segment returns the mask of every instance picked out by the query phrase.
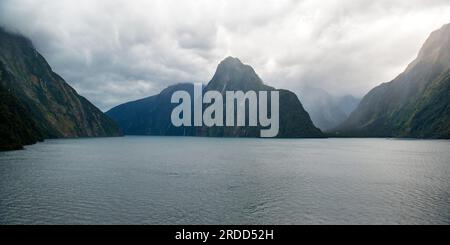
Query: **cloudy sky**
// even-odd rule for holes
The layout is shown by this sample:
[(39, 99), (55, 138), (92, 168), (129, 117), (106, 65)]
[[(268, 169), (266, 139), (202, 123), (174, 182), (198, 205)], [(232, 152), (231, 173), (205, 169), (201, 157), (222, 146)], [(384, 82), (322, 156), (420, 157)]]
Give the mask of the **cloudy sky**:
[(335, 95), (351, 94), (359, 97), (378, 84), (393, 79), (416, 57), (418, 51), (430, 32), (450, 22), (450, 2), (446, 0), (326, 0), (322, 1), (312, 0), (297, 1), (293, 0), (145, 0), (0, 0), (0, 25), (29, 37), (55, 70), (83, 95), (103, 110), (124, 102), (153, 95), (168, 85), (180, 82), (209, 82), (218, 63), (227, 56), (234, 56), (251, 65), (267, 84), (301, 93), (302, 87), (309, 86), (322, 88)]

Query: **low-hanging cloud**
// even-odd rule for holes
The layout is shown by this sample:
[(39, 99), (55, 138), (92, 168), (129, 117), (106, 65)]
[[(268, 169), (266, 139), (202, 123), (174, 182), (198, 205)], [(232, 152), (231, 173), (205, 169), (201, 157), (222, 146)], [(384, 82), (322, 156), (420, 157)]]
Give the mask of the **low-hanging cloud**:
[(232, 55), (253, 66), (267, 84), (300, 92), (304, 86), (320, 87), (335, 95), (349, 94), (360, 96), (379, 83), (388, 81), (403, 70), (414, 57), (430, 32), (450, 21), (450, 3), (446, 0), (410, 0), (388, 1), (350, 0), (346, 1), (330, 0), (325, 1), (309, 0), (302, 1), (290, 0), (214, 0), (153, 0), (149, 1), (131, 0), (1, 0), (0, 5), (0, 24), (10, 30), (20, 32), (31, 39), (56, 72), (60, 74), (83, 95), (104, 110), (123, 102), (152, 95), (169, 85), (180, 82), (208, 82), (212, 75), (218, 62), (227, 56)]

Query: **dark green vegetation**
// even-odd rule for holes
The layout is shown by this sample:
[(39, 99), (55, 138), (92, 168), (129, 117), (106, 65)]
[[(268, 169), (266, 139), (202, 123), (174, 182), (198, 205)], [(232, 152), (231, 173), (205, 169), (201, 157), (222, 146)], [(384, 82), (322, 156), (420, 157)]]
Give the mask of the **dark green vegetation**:
[[(2, 137), (0, 149), (19, 148), (23, 145), (33, 143), (43, 138), (78, 137), (107, 136), (120, 136), (120, 131), (114, 122), (67, 84), (58, 74), (54, 73), (43, 57), (38, 53), (29, 40), (19, 35), (12, 34), (0, 29), (0, 84), (2, 91), (0, 102), (2, 113), (1, 132)], [(3, 119), (8, 120), (10, 119), (18, 123), (4, 122)]]
[(24, 105), (4, 88), (0, 86), (0, 150), (10, 150), (21, 149), (23, 145), (32, 144), (42, 140), (43, 138), (41, 133), (36, 125), (27, 114), (27, 111)]
[(335, 135), (344, 136), (371, 137), (402, 137), (425, 138), (450, 138), (450, 81), (449, 77), (450, 71), (450, 23), (432, 33), (422, 48), (417, 58), (408, 66), (406, 70), (391, 82), (382, 84), (369, 92), (363, 99), (358, 107), (350, 116), (337, 130)]
[[(117, 122), (125, 134), (142, 135), (178, 135), (201, 136), (224, 137), (260, 137), (260, 127), (185, 127), (175, 128), (171, 123), (170, 117), (172, 110), (176, 105), (169, 102), (174, 91), (179, 90), (184, 90), (190, 93), (193, 99), (193, 84), (179, 84), (171, 87), (164, 90), (158, 95), (120, 105), (107, 112), (107, 114)], [(245, 65), (239, 60), (235, 58), (229, 57), (220, 63), (213, 78), (204, 89), (204, 93), (212, 90), (221, 92), (224, 97), (226, 91), (274, 91), (275, 89), (264, 84), (252, 67)], [(278, 90), (280, 93), (280, 129), (278, 137), (288, 138), (293, 137), (323, 137), (321, 131), (314, 126), (308, 114), (305, 110), (295, 94), (287, 90)]]
[(411, 114), (406, 123), (406, 129), (404, 132), (404, 136), (424, 138), (424, 137), (437, 138), (443, 138), (450, 139), (450, 70), (448, 70), (435, 80), (429, 85), (427, 87), (420, 99), (416, 104)]

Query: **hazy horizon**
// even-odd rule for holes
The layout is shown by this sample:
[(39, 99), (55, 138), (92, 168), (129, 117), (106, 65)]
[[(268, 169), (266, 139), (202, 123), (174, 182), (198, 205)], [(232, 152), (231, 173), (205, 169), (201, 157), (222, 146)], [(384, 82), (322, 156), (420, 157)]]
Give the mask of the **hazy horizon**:
[(314, 87), (322, 89), (333, 95), (350, 95), (361, 97), (376, 85), (392, 80), (416, 57), (419, 49), (431, 32), (450, 22), (450, 4), (446, 1), (371, 1), (269, 1), (262, 3), (258, 1), (154, 1), (70, 1), (53, 1), (5, 0), (0, 3), (0, 25), (30, 38), (55, 71), (59, 74), (82, 95), (104, 110), (125, 102), (153, 95), (171, 84), (182, 82), (208, 82), (212, 76), (218, 63), (227, 56), (237, 57), (254, 68), (266, 84), (281, 88), (291, 89), (298, 94), (303, 87)]

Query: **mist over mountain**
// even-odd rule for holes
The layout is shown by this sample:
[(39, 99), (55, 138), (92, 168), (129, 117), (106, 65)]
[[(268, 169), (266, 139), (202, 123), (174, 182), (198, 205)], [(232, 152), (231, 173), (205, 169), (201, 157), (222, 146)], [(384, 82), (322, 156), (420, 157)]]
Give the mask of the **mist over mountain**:
[[(416, 59), (398, 76), (390, 82), (381, 84), (370, 91), (361, 101), (353, 96), (334, 96), (321, 88), (306, 87), (300, 94), (300, 100), (292, 91), (273, 88), (265, 84), (251, 66), (243, 64), (238, 58), (229, 57), (220, 62), (210, 82), (204, 86), (203, 92), (218, 91), (224, 96), (226, 91), (278, 91), (280, 95), (280, 128), (278, 137), (323, 137), (321, 130), (330, 131), (337, 136), (384, 137), (450, 138), (450, 48), (450, 23), (430, 35), (421, 49)], [(171, 112), (177, 106), (170, 102), (172, 94), (179, 90), (187, 91), (193, 97), (194, 84), (182, 83), (167, 87), (159, 94), (120, 105), (107, 112), (108, 117), (66, 83), (59, 75), (54, 72), (44, 58), (27, 38), (0, 29), (0, 116), (0, 149), (15, 149), (48, 138), (106, 136), (116, 136), (121, 134), (119, 127), (127, 134), (138, 135), (171, 135), (233, 137), (259, 137), (262, 127), (237, 126), (233, 127), (174, 127), (170, 119)]]
[(408, 137), (431, 138), (450, 138), (450, 82), (449, 78), (450, 68), (450, 23), (433, 32), (426, 41), (415, 60), (407, 67), (405, 71), (390, 82), (384, 83), (370, 91), (363, 99), (355, 111), (350, 115), (349, 119), (338, 128), (338, 134), (358, 136), (383, 137)]
[(67, 84), (58, 74), (54, 73), (49, 65), (28, 39), (19, 35), (9, 33), (0, 28), (0, 84), (2, 96), (0, 102), (2, 112), (1, 135), (9, 135), (2, 138), (2, 149), (17, 148), (25, 144), (33, 143), (44, 138), (77, 137), (104, 136), (116, 136), (121, 134), (114, 122)]
[[(176, 90), (184, 90), (189, 92), (193, 98), (193, 84), (179, 84), (170, 87), (164, 90), (160, 94), (136, 101), (123, 104), (116, 107), (106, 113), (117, 122), (125, 134), (158, 135), (182, 135), (201, 136), (224, 137), (260, 137), (260, 131), (262, 127), (237, 126), (233, 127), (185, 127), (175, 128), (172, 126), (170, 118), (172, 109), (177, 105), (170, 103), (172, 93)], [(321, 131), (313, 125), (312, 121), (295, 94), (287, 90), (276, 90), (275, 88), (265, 85), (256, 73), (251, 66), (245, 65), (237, 58), (228, 57), (219, 64), (215, 73), (211, 80), (203, 90), (204, 93), (208, 91), (219, 91), (224, 96), (226, 91), (279, 91), (280, 95), (280, 125), (278, 137), (323, 137)], [(224, 108), (227, 106), (224, 100)]]
[(361, 100), (351, 95), (340, 96), (332, 95), (323, 89), (307, 86), (301, 89), (299, 96), (306, 110), (309, 114), (314, 124), (323, 131), (330, 130), (338, 126), (347, 119), (350, 114), (357, 106), (360, 101)]
[(269, 85), (279, 88), (286, 88), (297, 93), (302, 86), (309, 85), (324, 89), (331, 94), (349, 94), (361, 96), (382, 81), (389, 81), (403, 69), (417, 51), (429, 32), (450, 21), (450, 5), (447, 0), (426, 0), (335, 1), (331, 0), (315, 1), (268, 0), (262, 2), (258, 0), (168, 0), (164, 1), (120, 0), (111, 1), (103, 0), (92, 1), (86, 0), (42, 1), (18, 0), (0, 0), (0, 23), (10, 30), (16, 30), (30, 38), (56, 71), (83, 95), (102, 110), (108, 110), (119, 104), (156, 94), (170, 85), (190, 81), (208, 82), (216, 66), (224, 57), (231, 54), (252, 65)]

